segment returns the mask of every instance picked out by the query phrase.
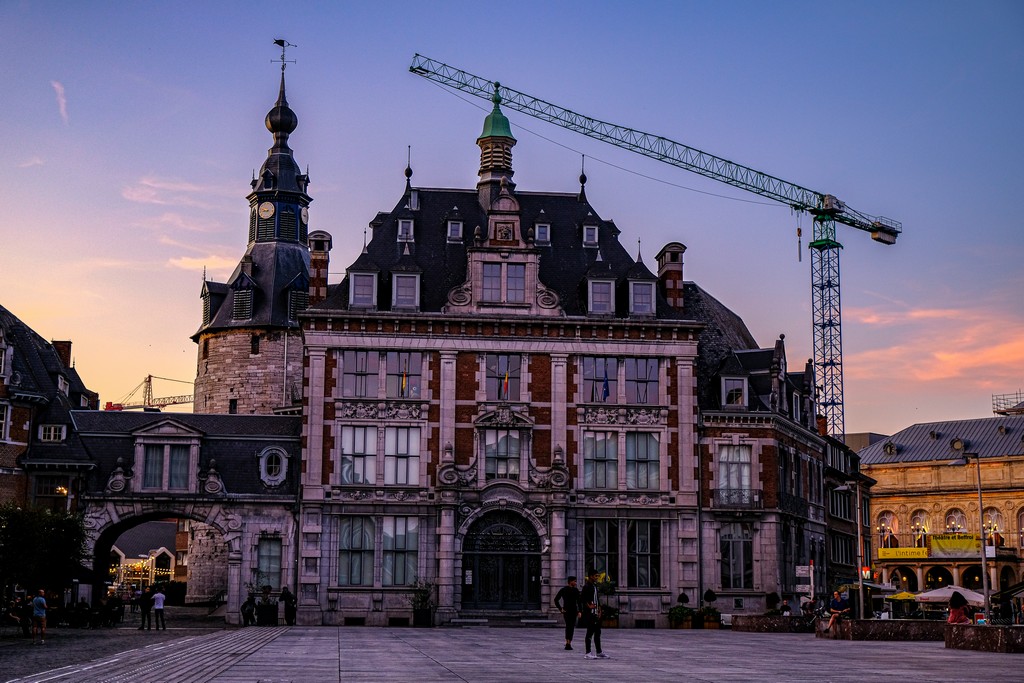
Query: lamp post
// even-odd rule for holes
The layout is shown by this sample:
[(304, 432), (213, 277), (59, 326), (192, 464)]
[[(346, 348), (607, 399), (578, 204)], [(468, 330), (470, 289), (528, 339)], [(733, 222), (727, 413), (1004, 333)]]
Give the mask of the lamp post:
[(857, 566), (858, 588), (858, 619), (864, 619), (864, 610), (863, 599), (864, 595), (863, 574), (863, 520), (861, 508), (861, 494), (859, 482), (854, 481), (835, 488), (834, 491), (853, 491), (856, 497), (855, 506), (857, 537)]
[(986, 624), (989, 624), (989, 579), (987, 567), (986, 544), (984, 521), (984, 510), (982, 496), (982, 483), (980, 469), (980, 453), (963, 452), (960, 461), (952, 464), (965, 465), (973, 458), (977, 465), (977, 487), (981, 536), (980, 553), (981, 557), (982, 581), (984, 599), (983, 614)]

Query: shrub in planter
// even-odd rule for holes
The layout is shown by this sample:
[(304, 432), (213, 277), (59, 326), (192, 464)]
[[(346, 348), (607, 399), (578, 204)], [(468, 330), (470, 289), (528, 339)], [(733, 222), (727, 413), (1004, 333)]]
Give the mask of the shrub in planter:
[(668, 619), (671, 627), (676, 628), (688, 628), (692, 627), (694, 610), (685, 606), (680, 604), (669, 609), (668, 614)]
[(412, 591), (408, 598), (413, 611), (413, 625), (417, 627), (428, 627), (433, 625), (433, 612), (436, 606), (435, 593), (436, 586), (433, 582), (417, 579), (411, 586)]

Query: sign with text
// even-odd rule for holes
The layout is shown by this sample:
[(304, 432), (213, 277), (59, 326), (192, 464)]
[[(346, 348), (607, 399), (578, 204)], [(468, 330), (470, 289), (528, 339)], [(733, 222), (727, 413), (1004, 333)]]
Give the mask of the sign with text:
[(811, 576), (811, 565), (797, 565), (795, 568), (795, 576), (799, 578), (805, 578)]
[(977, 556), (981, 549), (980, 535), (957, 533), (948, 534), (932, 534), (929, 538), (931, 546), (931, 558), (955, 558), (973, 556)]
[(809, 595), (813, 594), (812, 593), (812, 586), (808, 584), (795, 585), (795, 590), (797, 593), (801, 593)]
[(878, 548), (878, 559), (921, 559), (930, 557), (928, 548), (918, 548)]

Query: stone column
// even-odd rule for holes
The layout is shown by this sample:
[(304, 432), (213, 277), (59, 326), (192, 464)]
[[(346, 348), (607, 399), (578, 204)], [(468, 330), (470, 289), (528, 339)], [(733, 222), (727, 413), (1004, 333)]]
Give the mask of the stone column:
[(437, 532), (438, 540), (438, 617), (441, 623), (447, 622), (456, 616), (455, 603), (455, 590), (461, 586), (461, 577), (455, 577), (455, 544), (456, 494), (452, 491), (442, 491), (441, 496), (440, 518)]
[(234, 625), (240, 625), (240, 612), (242, 588), (242, 551), (237, 548), (238, 538), (229, 543), (228, 560), (228, 583), (225, 622)]

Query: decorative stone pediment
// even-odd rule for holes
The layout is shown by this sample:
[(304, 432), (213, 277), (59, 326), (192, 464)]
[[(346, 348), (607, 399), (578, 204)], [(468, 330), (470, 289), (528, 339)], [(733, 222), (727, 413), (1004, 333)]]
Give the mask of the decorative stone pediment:
[(151, 424), (132, 433), (136, 438), (141, 437), (175, 437), (194, 438), (203, 436), (203, 432), (189, 427), (173, 419), (169, 419)]
[(485, 427), (524, 428), (531, 428), (534, 426), (532, 421), (525, 415), (513, 409), (512, 405), (506, 404), (499, 404), (492, 410), (483, 414), (476, 420), (475, 424), (478, 428)]

